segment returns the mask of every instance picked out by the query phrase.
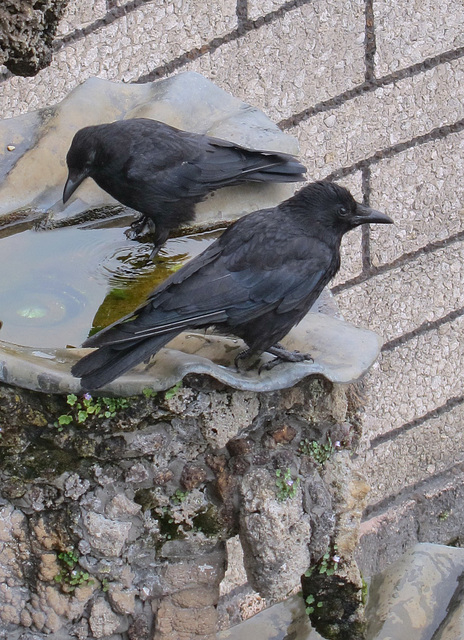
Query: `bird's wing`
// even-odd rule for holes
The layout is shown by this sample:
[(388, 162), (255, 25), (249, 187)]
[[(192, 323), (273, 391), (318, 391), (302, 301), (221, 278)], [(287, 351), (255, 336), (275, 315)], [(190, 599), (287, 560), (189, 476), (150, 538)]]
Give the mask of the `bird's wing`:
[(314, 295), (318, 295), (327, 278), (333, 256), (325, 244), (294, 231), (286, 234), (284, 220), (274, 220), (275, 209), (243, 218), (230, 228), (204, 252), (192, 260), (155, 290), (144, 305), (126, 318), (89, 339), (84, 346), (99, 346), (106, 344), (125, 343), (174, 331), (180, 332), (184, 329), (223, 323), (234, 325), (250, 322), (273, 309), (281, 314), (305, 304)]
[(158, 127), (141, 139), (140, 137), (131, 141), (131, 151), (128, 155), (123, 170), (127, 181), (136, 185), (144, 184), (148, 196), (162, 199), (166, 202), (177, 201), (182, 198), (190, 197), (193, 185), (200, 179), (199, 159), (204, 150), (193, 139), (182, 135), (174, 129), (167, 129)]
[(205, 196), (209, 191), (229, 185), (247, 181), (292, 181), (299, 180), (306, 169), (292, 156), (284, 153), (248, 150), (231, 142), (197, 134), (177, 130), (161, 123), (144, 122), (130, 142), (131, 151), (124, 169), (128, 181), (137, 184), (144, 182), (152, 197), (162, 198), (166, 202), (192, 197), (197, 198)]

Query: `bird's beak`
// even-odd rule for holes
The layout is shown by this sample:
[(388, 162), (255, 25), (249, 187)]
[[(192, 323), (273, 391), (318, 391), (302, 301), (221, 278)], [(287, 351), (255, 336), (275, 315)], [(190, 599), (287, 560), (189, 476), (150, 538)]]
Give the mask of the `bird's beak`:
[(71, 196), (83, 181), (84, 179), (88, 177), (88, 172), (73, 172), (69, 171), (68, 177), (64, 188), (63, 195), (63, 203), (67, 202)]
[(394, 224), (394, 222), (389, 216), (367, 206), (363, 204), (357, 202), (357, 213), (352, 220), (358, 225), (369, 223), (373, 223)]

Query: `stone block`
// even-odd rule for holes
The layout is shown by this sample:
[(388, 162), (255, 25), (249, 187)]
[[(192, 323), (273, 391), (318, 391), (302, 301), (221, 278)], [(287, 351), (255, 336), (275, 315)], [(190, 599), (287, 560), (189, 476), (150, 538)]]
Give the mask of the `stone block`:
[[(402, 143), (429, 132), (437, 127), (453, 123), (464, 117), (464, 58), (448, 63), (442, 64), (417, 76), (407, 78), (360, 95), (331, 110), (319, 113), (300, 123), (297, 128), (302, 162), (308, 167), (308, 175), (315, 179), (321, 179), (337, 169), (351, 165), (395, 144)], [(408, 171), (402, 168), (396, 174), (396, 181), (405, 182), (408, 174), (416, 186), (418, 173), (417, 167)], [(397, 187), (393, 201), (400, 200), (402, 189)], [(318, 102), (311, 97), (305, 102), (312, 104)], [(390, 213), (395, 218), (394, 208)], [(295, 133), (293, 129), (289, 129), (289, 133)], [(373, 200), (370, 206), (376, 206)]]
[(359, 0), (343, 5), (318, 0), (288, 11), (277, 21), (272, 21), (248, 32), (241, 38), (230, 42), (190, 63), (186, 68), (200, 72), (226, 90), (264, 110), (272, 119), (280, 120), (304, 109), (310, 104), (314, 104), (340, 93), (362, 82), (364, 78), (364, 4)]
[(158, 610), (155, 636), (155, 640), (173, 640), (178, 638), (181, 640), (190, 638), (193, 640), (204, 638), (208, 640), (215, 637), (217, 618), (217, 613), (214, 607), (209, 607), (190, 609), (185, 609), (174, 605), (165, 599), (161, 604)]
[[(370, 585), (367, 612), (368, 624), (365, 636), (379, 640), (408, 640), (413, 637), (417, 640), (426, 640), (433, 636), (442, 640), (460, 640), (462, 636), (462, 599), (460, 604), (461, 614), (460, 633), (456, 627), (448, 626), (448, 634), (443, 634), (445, 621), (450, 622), (448, 613), (456, 607), (451, 606), (457, 593), (462, 593), (462, 575), (464, 568), (464, 550), (451, 548), (441, 545), (419, 544), (405, 554), (380, 575), (375, 576)], [(455, 615), (455, 623), (459, 620)]]
[[(407, 150), (391, 158), (380, 162), (372, 168), (372, 206), (384, 210), (394, 219), (396, 225), (390, 225), (381, 236), (374, 228), (371, 232), (373, 261), (375, 265), (387, 263), (400, 257), (403, 253), (417, 250), (435, 240), (442, 240), (464, 229), (464, 186), (461, 176), (464, 171), (464, 132), (460, 132)], [(450, 91), (456, 98), (462, 92), (455, 86), (450, 76), (451, 86), (448, 90), (442, 85), (442, 91)], [(460, 99), (460, 118), (464, 117), (464, 93)], [(461, 88), (464, 92), (464, 58), (462, 62)], [(439, 120), (448, 119), (449, 108), (447, 114)]]
[(438, 3), (433, 0), (424, 0), (419, 4), (405, 0), (400, 0), (392, 3), (387, 0), (377, 0), (373, 3), (374, 9), (374, 22), (376, 33), (376, 43), (375, 70), (377, 75), (385, 75), (407, 66), (421, 62), (422, 60), (464, 45), (464, 34), (462, 28), (464, 20), (464, 5), (448, 0)]
[(120, 620), (112, 611), (108, 604), (104, 600), (99, 598), (92, 607), (89, 620), (92, 633), (95, 638), (100, 638), (112, 635), (117, 630), (120, 625)]
[(131, 522), (118, 522), (110, 520), (99, 514), (91, 512), (84, 517), (85, 526), (91, 539), (91, 543), (94, 549), (108, 556), (119, 556), (128, 538), (129, 532), (132, 526)]

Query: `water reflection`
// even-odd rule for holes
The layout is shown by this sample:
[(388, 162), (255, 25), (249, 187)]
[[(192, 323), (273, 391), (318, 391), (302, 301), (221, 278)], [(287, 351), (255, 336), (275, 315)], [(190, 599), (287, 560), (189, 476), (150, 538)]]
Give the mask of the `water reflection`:
[(147, 261), (153, 245), (130, 241), (125, 236), (119, 220), (111, 224), (103, 223), (56, 229), (42, 232), (20, 226), (17, 233), (0, 238), (0, 339), (20, 345), (48, 348), (79, 345), (91, 331), (104, 327), (136, 308), (154, 288), (187, 260), (202, 251), (218, 235), (218, 231), (181, 237), (170, 240), (155, 263)]
[(217, 635), (217, 640), (325, 640), (311, 626), (308, 617), (305, 613), (305, 606), (302, 596), (293, 596), (282, 602), (278, 603), (236, 626), (221, 632)]

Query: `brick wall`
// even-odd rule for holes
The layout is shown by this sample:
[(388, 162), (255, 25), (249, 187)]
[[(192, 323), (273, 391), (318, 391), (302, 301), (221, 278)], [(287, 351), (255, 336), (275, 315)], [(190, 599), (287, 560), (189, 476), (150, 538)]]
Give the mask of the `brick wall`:
[(373, 488), (365, 516), (359, 561), (370, 574), (417, 540), (458, 543), (462, 530), (460, 505), (464, 486), (463, 417), (464, 180), (464, 5), (449, 1), (412, 3), (407, 0), (292, 0), (285, 3), (274, 0), (173, 1), (71, 0), (57, 34), (52, 65), (33, 78), (15, 77), (5, 70), (0, 76), (1, 117), (8, 117), (58, 102), (75, 86), (92, 75), (127, 82), (147, 82), (187, 70), (196, 70), (236, 96), (262, 109), (300, 142), (301, 155), (312, 179), (330, 177), (347, 185), (357, 197), (394, 217), (396, 227), (358, 231), (345, 240), (344, 265), (332, 289), (347, 320), (376, 330), (386, 339), (382, 355), (370, 375), (364, 437), (357, 461)]

